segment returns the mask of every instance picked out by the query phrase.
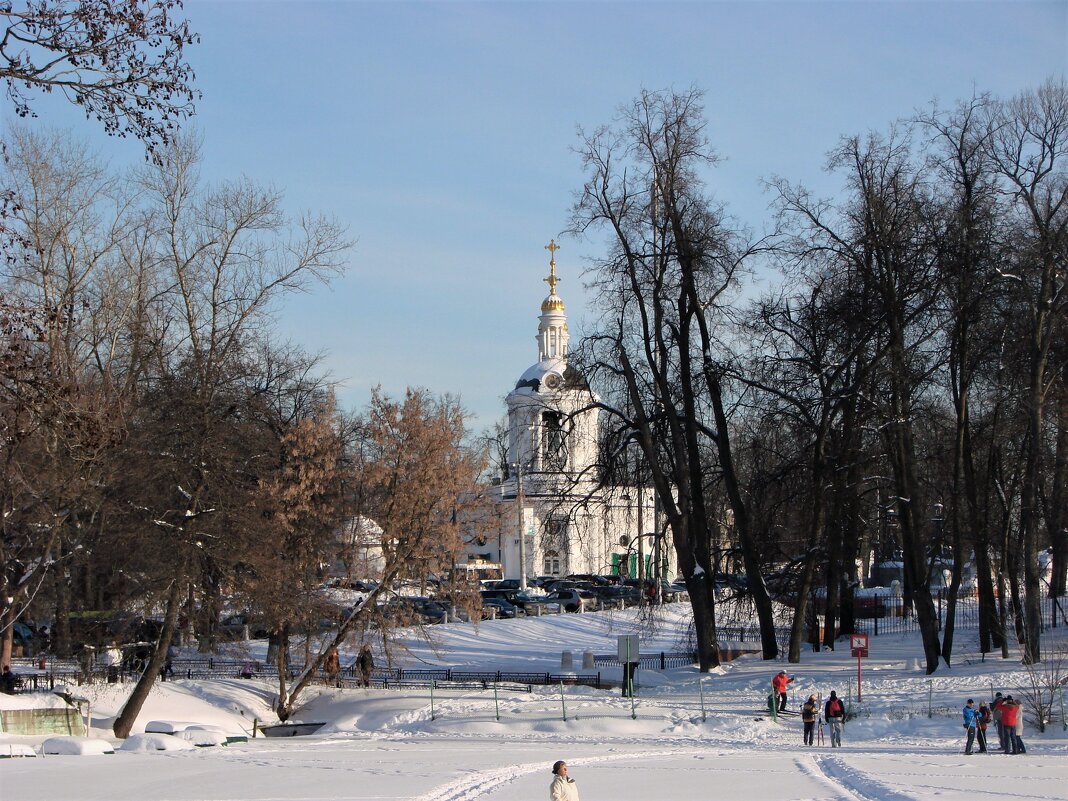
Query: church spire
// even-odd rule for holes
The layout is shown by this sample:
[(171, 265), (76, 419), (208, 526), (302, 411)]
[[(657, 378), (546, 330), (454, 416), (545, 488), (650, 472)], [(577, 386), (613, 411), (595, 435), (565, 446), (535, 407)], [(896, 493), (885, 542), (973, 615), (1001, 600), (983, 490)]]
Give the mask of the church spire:
[(551, 256), (550, 265), (550, 276), (543, 280), (550, 285), (550, 295), (556, 295), (556, 286), (559, 280), (556, 275), (555, 251), (559, 249), (559, 247), (552, 238), (550, 242), (545, 249), (550, 251)]
[(543, 313), (551, 311), (555, 311), (564, 312), (564, 302), (556, 293), (556, 287), (560, 280), (556, 274), (555, 251), (561, 248), (556, 244), (554, 239), (551, 239), (550, 243), (544, 247), (550, 251), (551, 256), (550, 263), (550, 275), (543, 280), (550, 285), (550, 295), (543, 301), (541, 309)]
[(538, 338), (539, 346), (539, 362), (551, 359), (565, 359), (568, 351), (568, 334), (564, 302), (556, 293), (556, 288), (560, 280), (556, 273), (555, 252), (560, 248), (553, 238), (545, 248), (550, 251), (550, 275), (543, 280), (549, 284), (550, 292), (541, 305), (541, 312)]

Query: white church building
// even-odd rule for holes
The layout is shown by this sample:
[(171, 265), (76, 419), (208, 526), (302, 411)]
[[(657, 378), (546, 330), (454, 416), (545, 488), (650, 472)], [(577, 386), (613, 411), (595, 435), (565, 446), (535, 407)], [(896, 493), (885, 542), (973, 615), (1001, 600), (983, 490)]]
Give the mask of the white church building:
[(597, 399), (584, 377), (568, 364), (569, 335), (564, 300), (558, 295), (554, 240), (546, 247), (550, 252), (549, 295), (542, 301), (537, 336), (537, 361), (522, 373), (507, 397), (507, 463), (499, 485), (498, 510), (501, 531), (483, 537), (485, 546), (472, 546), (468, 563), (497, 562), (505, 578), (586, 574), (607, 574), (673, 579), (676, 562), (669, 535), (659, 532), (654, 493), (650, 487), (600, 487), (598, 440), (601, 411), (593, 405)]

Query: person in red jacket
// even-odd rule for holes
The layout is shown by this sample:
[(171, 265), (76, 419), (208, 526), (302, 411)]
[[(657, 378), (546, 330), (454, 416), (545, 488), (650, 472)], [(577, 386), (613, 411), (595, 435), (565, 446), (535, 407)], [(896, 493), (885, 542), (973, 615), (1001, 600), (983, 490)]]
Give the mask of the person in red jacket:
[(1001, 722), (1007, 733), (1007, 744), (1004, 750), (1005, 754), (1017, 754), (1017, 739), (1015, 734), (1019, 713), (1020, 715), (1020, 706), (1009, 694), (1000, 706), (1001, 712)]
[(785, 711), (787, 706), (787, 685), (794, 680), (794, 677), (787, 675), (785, 670), (781, 670), (772, 680), (773, 688), (774, 692), (778, 695), (779, 701), (778, 711)]

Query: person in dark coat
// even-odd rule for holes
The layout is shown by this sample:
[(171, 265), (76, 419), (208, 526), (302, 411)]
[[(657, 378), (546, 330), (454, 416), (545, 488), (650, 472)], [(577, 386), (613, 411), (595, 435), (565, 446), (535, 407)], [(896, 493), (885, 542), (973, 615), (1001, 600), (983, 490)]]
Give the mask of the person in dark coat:
[(17, 675), (13, 673), (9, 665), (5, 665), (0, 676), (0, 691), (5, 694), (14, 695), (17, 684)]
[(359, 655), (357, 659), (357, 666), (360, 672), (361, 680), (362, 687), (369, 687), (372, 673), (374, 666), (374, 661), (370, 646), (365, 643), (362, 647)]
[(829, 725), (831, 743), (831, 747), (841, 747), (841, 734), (845, 717), (845, 711), (844, 706), (841, 701), (837, 696), (836, 691), (832, 690), (824, 709), (824, 716)]
[(804, 728), (803, 733), (805, 745), (809, 746), (813, 745), (815, 727), (819, 714), (819, 706), (817, 696), (813, 693), (803, 705), (801, 715)]

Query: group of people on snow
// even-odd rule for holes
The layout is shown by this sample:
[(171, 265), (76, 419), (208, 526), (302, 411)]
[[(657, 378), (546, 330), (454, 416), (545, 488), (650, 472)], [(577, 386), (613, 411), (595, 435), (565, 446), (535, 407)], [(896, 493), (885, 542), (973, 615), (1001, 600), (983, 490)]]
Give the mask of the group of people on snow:
[[(835, 690), (831, 691), (829, 697), (823, 706), (822, 713), (829, 727), (831, 747), (841, 747), (841, 735), (845, 717), (845, 709)], [(820, 707), (819, 700), (816, 694), (812, 694), (803, 705), (801, 715), (804, 728), (804, 744), (812, 747), (817, 723), (820, 723)], [(819, 735), (822, 739), (822, 727)]]
[(994, 723), (998, 737), (998, 747), (1003, 753), (1013, 755), (1027, 753), (1022, 739), (1023, 727), (1023, 715), (1020, 702), (1011, 696), (996, 692), (993, 702), (989, 706), (982, 700), (977, 708), (973, 699), (968, 699), (963, 709), (963, 724), (966, 731), (966, 741), (964, 753), (968, 755), (974, 754), (973, 747), (977, 744), (979, 753), (985, 753), (989, 751), (986, 732), (990, 723)]
[[(832, 747), (842, 747), (841, 736), (845, 718), (845, 708), (836, 691), (832, 690), (822, 709), (822, 719), (828, 723)], [(801, 717), (804, 728), (804, 742), (808, 747), (814, 744), (816, 725), (820, 724), (820, 735), (822, 739), (822, 727), (820, 703), (817, 694), (811, 694), (802, 706)], [(787, 687), (795, 678), (782, 670), (772, 678), (773, 697), (769, 699), (769, 705), (776, 707), (776, 712), (787, 712)]]
[[(1022, 737), (1024, 718), (1020, 702), (997, 691), (991, 704), (981, 701), (977, 707), (973, 699), (968, 699), (963, 709), (963, 723), (966, 733), (965, 754), (970, 755), (977, 744), (979, 753), (986, 753), (990, 750), (986, 734), (989, 724), (994, 723), (998, 737), (997, 748), (1004, 753), (1013, 755), (1027, 753)], [(841, 747), (841, 735), (845, 717), (844, 706), (836, 691), (832, 691), (822, 710), (823, 719), (829, 724), (831, 747)], [(803, 740), (806, 746), (814, 745), (816, 726), (820, 725), (820, 735), (822, 739), (822, 727), (820, 703), (817, 694), (811, 694), (802, 706)], [(787, 687), (795, 678), (780, 670), (772, 680), (773, 698), (769, 698), (769, 705), (776, 706), (778, 712), (787, 712)]]

